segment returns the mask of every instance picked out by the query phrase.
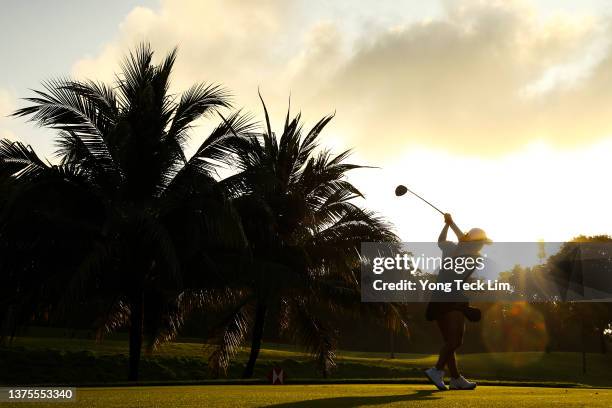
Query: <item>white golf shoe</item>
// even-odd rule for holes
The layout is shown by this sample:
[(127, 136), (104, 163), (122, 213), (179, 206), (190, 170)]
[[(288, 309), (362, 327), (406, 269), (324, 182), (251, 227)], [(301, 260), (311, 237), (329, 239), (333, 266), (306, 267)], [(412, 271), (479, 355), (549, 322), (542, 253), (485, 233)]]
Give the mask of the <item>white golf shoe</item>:
[(444, 372), (443, 370), (439, 370), (434, 367), (425, 370), (425, 374), (432, 383), (440, 390), (447, 390), (447, 388), (444, 382)]
[(460, 376), (456, 378), (451, 378), (450, 382), (449, 387), (452, 390), (471, 390), (475, 389), (477, 385), (475, 382), (471, 382), (466, 379), (462, 376)]

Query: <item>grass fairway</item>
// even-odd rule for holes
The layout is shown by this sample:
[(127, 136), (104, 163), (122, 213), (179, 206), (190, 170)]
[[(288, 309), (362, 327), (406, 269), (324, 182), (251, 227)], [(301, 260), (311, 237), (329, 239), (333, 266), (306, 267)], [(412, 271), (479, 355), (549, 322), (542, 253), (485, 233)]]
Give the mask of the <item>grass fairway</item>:
[(288, 385), (280, 386), (258, 385), (188, 386), (101, 388), (84, 388), (77, 391), (78, 402), (62, 404), (54, 403), (20, 403), (1, 405), (20, 407), (98, 407), (102, 408), (165, 407), (259, 407), (263, 406), (284, 407), (380, 407), (384, 406), (403, 407), (477, 407), (490, 408), (510, 406), (514, 408), (541, 407), (609, 407), (612, 400), (612, 390), (590, 389), (574, 389), (531, 387), (506, 387), (492, 386), (480, 387), (473, 391), (436, 391), (432, 386), (416, 385)]
[[(8, 385), (44, 384), (101, 385), (125, 382), (127, 369), (127, 340), (119, 339), (97, 343), (92, 340), (42, 337), (24, 337), (16, 339), (12, 347), (0, 348), (0, 384)], [(587, 357), (587, 374), (582, 373), (582, 357), (580, 353), (564, 352), (547, 353), (541, 352), (517, 352), (513, 353), (493, 353), (459, 354), (459, 363), (467, 377), (486, 382), (490, 385), (512, 385), (516, 383), (549, 386), (583, 385), (601, 387), (612, 387), (612, 353), (605, 354), (589, 353)], [(338, 368), (331, 375), (330, 380), (367, 380), (373, 382), (387, 380), (412, 382), (425, 381), (421, 370), (434, 365), (437, 355), (398, 353), (395, 359), (389, 359), (387, 353), (356, 352), (338, 350)], [(172, 342), (164, 345), (151, 355), (145, 355), (141, 364), (141, 380), (145, 382), (190, 383), (210, 380), (207, 364), (208, 354), (201, 343)], [(255, 378), (264, 380), (272, 367), (279, 366), (285, 369), (289, 381), (300, 381), (321, 380), (311, 357), (293, 346), (266, 344), (261, 351), (256, 367)], [(246, 349), (237, 354), (228, 374), (229, 379), (240, 379), (248, 353)]]

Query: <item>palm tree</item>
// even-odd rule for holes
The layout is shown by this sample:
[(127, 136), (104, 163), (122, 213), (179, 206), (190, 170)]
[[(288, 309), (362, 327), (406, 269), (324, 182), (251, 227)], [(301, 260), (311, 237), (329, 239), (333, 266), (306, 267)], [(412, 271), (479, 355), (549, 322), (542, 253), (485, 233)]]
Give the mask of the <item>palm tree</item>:
[[(325, 116), (307, 133), (303, 134), (299, 114), (291, 119), (288, 111), (280, 138), (272, 132), (266, 106), (262, 98), (266, 127), (262, 133), (246, 135), (235, 146), (238, 173), (222, 181), (234, 195), (234, 205), (241, 216), (251, 252), (252, 265), (235, 284), (241, 291), (223, 324), (216, 340), (217, 347), (210, 357), (211, 368), (217, 373), (228, 366), (230, 358), (251, 332), (250, 355), (243, 374), (245, 378), (252, 377), (266, 325), (273, 323), (278, 330), (304, 346), (313, 354), (323, 375), (327, 375), (334, 365), (336, 332), (332, 319), (342, 315), (359, 313), (364, 306), (360, 303), (359, 272), (361, 242), (398, 240), (387, 223), (373, 212), (360, 207), (353, 201), (364, 196), (346, 178), (346, 172), (364, 167), (344, 162), (350, 151), (334, 155), (318, 148), (320, 133), (334, 116)], [(377, 305), (379, 316), (398, 315), (394, 305)]]
[[(3, 322), (1, 340), (13, 337), (20, 324), (49, 315), (55, 315), (55, 309), (64, 293), (71, 272), (77, 268), (79, 256), (86, 250), (92, 229), (88, 226), (97, 221), (93, 215), (101, 214), (95, 201), (82, 192), (77, 170), (59, 166), (52, 166), (39, 159), (33, 150), (19, 142), (0, 140), (0, 187), (2, 191), (0, 209), (0, 318)], [(65, 199), (72, 196), (72, 200)]]
[[(206, 281), (220, 280), (214, 261), (227, 250), (244, 246), (245, 240), (238, 218), (229, 204), (222, 186), (217, 182), (216, 168), (230, 151), (231, 139), (250, 129), (249, 118), (236, 112), (225, 119), (218, 111), (230, 107), (227, 92), (219, 86), (198, 84), (191, 87), (178, 98), (169, 92), (171, 72), (176, 58), (176, 50), (171, 51), (157, 66), (152, 62), (153, 52), (148, 44), (142, 44), (123, 61), (121, 73), (113, 86), (97, 82), (60, 79), (46, 82), (34, 97), (25, 99), (30, 105), (15, 112), (14, 116), (25, 116), (42, 126), (58, 130), (58, 164), (43, 162), (31, 149), (18, 142), (4, 143), (0, 153), (1, 162), (16, 179), (25, 184), (48, 184), (51, 180), (71, 186), (70, 193), (63, 197), (64, 202), (77, 202), (81, 205), (77, 220), (64, 210), (60, 215), (68, 222), (78, 221), (77, 235), (84, 243), (75, 255), (81, 261), (70, 277), (69, 287), (82, 298), (91, 296), (100, 306), (100, 328), (110, 330), (129, 325), (129, 380), (137, 380), (144, 329), (154, 341), (172, 335), (190, 298), (187, 288), (202, 287)], [(202, 143), (191, 158), (187, 158), (184, 151), (194, 120), (219, 113), (220, 123)]]

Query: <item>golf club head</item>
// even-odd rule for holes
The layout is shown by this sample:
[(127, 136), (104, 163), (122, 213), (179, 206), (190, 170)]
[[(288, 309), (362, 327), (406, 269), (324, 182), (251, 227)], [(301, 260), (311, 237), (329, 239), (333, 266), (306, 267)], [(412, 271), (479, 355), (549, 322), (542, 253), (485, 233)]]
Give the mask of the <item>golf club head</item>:
[(408, 191), (406, 187), (402, 185), (398, 185), (395, 190), (395, 195), (399, 197), (399, 196), (403, 196)]

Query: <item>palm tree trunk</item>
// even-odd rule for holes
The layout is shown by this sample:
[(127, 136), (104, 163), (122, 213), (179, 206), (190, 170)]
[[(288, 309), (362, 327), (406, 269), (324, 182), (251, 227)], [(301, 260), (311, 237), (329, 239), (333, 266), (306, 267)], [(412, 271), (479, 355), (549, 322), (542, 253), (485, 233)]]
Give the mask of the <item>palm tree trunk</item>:
[(242, 377), (245, 378), (251, 378), (253, 375), (255, 364), (259, 354), (264, 330), (266, 310), (266, 304), (261, 300), (257, 302), (255, 319), (252, 336), (250, 355)]
[(137, 381), (139, 374), (139, 366), (141, 354), (143, 334), (143, 323), (144, 319), (143, 306), (143, 294), (139, 293), (133, 297), (130, 306), (130, 319), (129, 342), (129, 366), (128, 381)]

